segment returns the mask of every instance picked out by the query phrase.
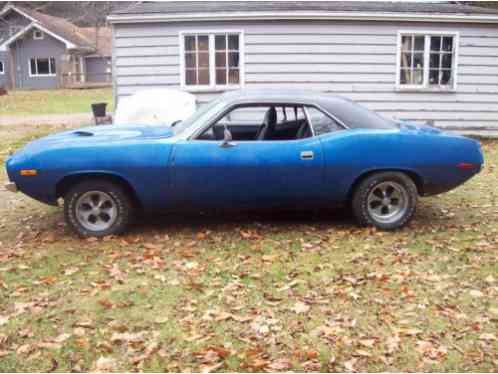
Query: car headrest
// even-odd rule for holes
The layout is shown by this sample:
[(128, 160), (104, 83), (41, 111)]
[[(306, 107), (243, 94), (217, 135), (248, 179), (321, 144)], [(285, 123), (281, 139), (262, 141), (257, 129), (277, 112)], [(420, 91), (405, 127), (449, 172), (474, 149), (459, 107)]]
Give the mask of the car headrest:
[(275, 107), (274, 108), (273, 106), (269, 108), (265, 114), (264, 124), (272, 125), (276, 124), (277, 120), (277, 113)]

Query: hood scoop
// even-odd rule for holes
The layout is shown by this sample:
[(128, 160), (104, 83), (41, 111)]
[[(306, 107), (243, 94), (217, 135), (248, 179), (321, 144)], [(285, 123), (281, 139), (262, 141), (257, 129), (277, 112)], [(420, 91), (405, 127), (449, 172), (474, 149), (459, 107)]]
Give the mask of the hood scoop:
[(93, 133), (88, 131), (78, 130), (72, 133), (78, 136), (87, 137), (92, 136), (95, 134)]

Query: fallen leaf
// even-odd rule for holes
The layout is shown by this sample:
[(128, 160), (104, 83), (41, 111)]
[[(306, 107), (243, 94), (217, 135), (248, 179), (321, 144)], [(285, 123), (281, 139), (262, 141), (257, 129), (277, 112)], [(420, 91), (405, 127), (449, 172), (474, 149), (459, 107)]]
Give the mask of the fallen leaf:
[(93, 367), (93, 371), (96, 372), (107, 372), (114, 371), (116, 368), (116, 363), (115, 359), (108, 357), (100, 357), (95, 363)]
[(359, 344), (365, 347), (370, 348), (374, 346), (376, 342), (376, 340), (374, 339), (363, 339), (359, 341)]
[(309, 360), (313, 360), (317, 358), (319, 354), (318, 353), (317, 351), (308, 351), (307, 350), (306, 355)]
[(4, 357), (10, 354), (10, 352), (6, 351), (0, 351), (0, 358)]
[(64, 272), (65, 275), (72, 275), (79, 271), (79, 268), (75, 267), (69, 267), (71, 268), (67, 268)]
[(496, 341), (497, 339), (497, 338), (494, 334), (488, 333), (484, 333), (480, 335), (479, 339), (481, 340)]
[(27, 354), (33, 351), (34, 347), (29, 344), (26, 344), (19, 346), (16, 351), (17, 355)]
[(371, 357), (372, 355), (371, 353), (364, 350), (356, 350), (355, 355), (365, 357)]
[(307, 313), (310, 309), (309, 305), (306, 304), (302, 302), (296, 302), (292, 309), (295, 313), (300, 314)]
[(201, 372), (204, 373), (208, 373), (216, 371), (224, 366), (224, 362), (222, 362), (212, 365), (203, 365), (202, 368)]
[(74, 335), (79, 336), (84, 336), (86, 333), (85, 329), (81, 327), (78, 327), (73, 330), (74, 334)]
[(481, 291), (477, 290), (472, 290), (468, 293), (473, 297), (477, 297), (475, 298), (483, 297), (484, 295)]
[(0, 314), (0, 326), (6, 325), (9, 320), (11, 318), (8, 316), (1, 316)]
[(112, 309), (114, 305), (112, 305), (114, 304), (107, 299), (101, 299), (97, 302), (102, 306), (107, 309)]
[(132, 343), (143, 342), (145, 339), (145, 332), (141, 332), (137, 333), (117, 333), (113, 334), (111, 338), (111, 342), (125, 342)]
[(284, 371), (288, 370), (292, 368), (292, 366), (291, 362), (287, 359), (279, 359), (275, 361), (274, 361), (267, 365), (268, 369), (276, 371)]
[(75, 342), (76, 346), (80, 348), (80, 349), (84, 349), (84, 350), (88, 349), (90, 344), (89, 343), (88, 339), (84, 338), (78, 338), (80, 339), (76, 339)]
[(62, 334), (58, 336), (54, 339), (54, 342), (59, 343), (61, 343), (65, 341), (71, 337), (71, 334), (65, 333)]
[(347, 371), (350, 372), (354, 372), (355, 370), (354, 366), (358, 360), (353, 358), (354, 359), (352, 359), (348, 361), (344, 362), (344, 366)]

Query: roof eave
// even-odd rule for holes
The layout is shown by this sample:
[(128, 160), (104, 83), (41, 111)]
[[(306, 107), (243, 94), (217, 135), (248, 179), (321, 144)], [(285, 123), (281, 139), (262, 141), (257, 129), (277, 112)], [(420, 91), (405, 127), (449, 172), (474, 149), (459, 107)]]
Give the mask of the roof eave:
[(106, 18), (111, 24), (128, 23), (165, 22), (198, 21), (203, 21), (224, 20), (228, 21), (237, 20), (267, 20), (271, 19), (290, 20), (350, 20), (373, 21), (401, 21), (424, 22), (448, 22), (471, 23), (498, 23), (498, 15), (493, 15), (481, 14), (477, 15), (457, 14), (438, 14), (416, 13), (344, 12), (294, 12), (231, 12), (191, 13), (173, 14), (169, 13), (143, 14), (111, 14)]

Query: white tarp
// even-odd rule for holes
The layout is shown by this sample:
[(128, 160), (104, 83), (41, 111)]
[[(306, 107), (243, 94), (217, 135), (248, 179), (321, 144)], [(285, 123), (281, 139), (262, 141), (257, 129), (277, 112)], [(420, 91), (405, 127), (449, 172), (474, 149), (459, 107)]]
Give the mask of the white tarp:
[(114, 124), (119, 125), (170, 125), (176, 121), (185, 119), (195, 112), (196, 108), (196, 100), (195, 96), (183, 91), (171, 89), (150, 89), (137, 92), (131, 96), (120, 99), (114, 117)]

